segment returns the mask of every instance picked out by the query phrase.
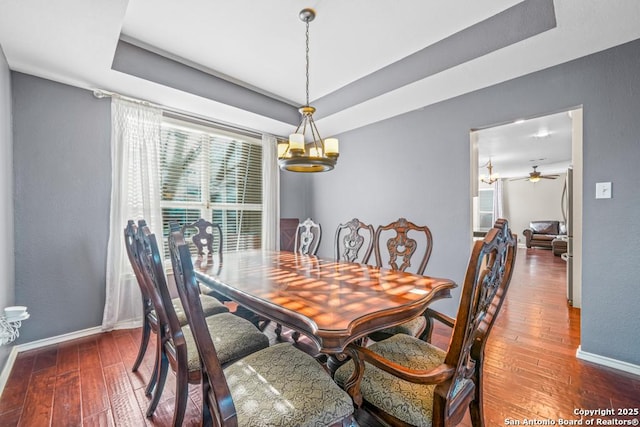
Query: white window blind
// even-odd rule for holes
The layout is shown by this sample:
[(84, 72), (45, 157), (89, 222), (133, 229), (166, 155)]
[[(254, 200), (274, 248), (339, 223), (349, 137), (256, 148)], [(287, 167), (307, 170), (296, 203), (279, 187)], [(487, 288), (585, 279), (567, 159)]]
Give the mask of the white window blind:
[(168, 235), (168, 225), (172, 220), (182, 225), (193, 222), (201, 217), (221, 225), (223, 232), (223, 251), (234, 251), (261, 247), (262, 219), (262, 146), (260, 141), (241, 135), (176, 120), (165, 117), (162, 124), (160, 158), (162, 201), (163, 233), (165, 240)]

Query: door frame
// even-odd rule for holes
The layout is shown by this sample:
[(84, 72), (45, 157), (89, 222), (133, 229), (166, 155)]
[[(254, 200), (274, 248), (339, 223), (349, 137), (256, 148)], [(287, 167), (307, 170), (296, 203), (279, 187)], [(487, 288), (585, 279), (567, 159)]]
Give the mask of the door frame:
[[(583, 205), (583, 105), (563, 110), (553, 111), (538, 115), (525, 118), (525, 120), (541, 117), (562, 112), (566, 112), (570, 115), (572, 122), (571, 143), (573, 175), (573, 184), (572, 188), (573, 198), (573, 263), (572, 267), (573, 285), (573, 307), (581, 309), (582, 303), (582, 235), (583, 229), (582, 225)], [(513, 121), (489, 125), (470, 130), (470, 188), (469, 203), (470, 221), (469, 225), (470, 247), (473, 243), (474, 199), (478, 194), (478, 178), (479, 174), (478, 155), (478, 143), (477, 132), (494, 127), (522, 120), (524, 118), (517, 118)]]

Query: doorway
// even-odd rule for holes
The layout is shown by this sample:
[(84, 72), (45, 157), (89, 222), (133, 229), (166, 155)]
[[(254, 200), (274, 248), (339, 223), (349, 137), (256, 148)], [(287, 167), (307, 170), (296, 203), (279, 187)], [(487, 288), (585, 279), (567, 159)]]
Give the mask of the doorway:
[[(518, 247), (526, 247), (526, 238), (522, 233), (532, 221), (554, 220), (559, 222), (560, 238), (569, 240), (564, 258), (567, 262), (567, 296), (574, 307), (581, 308), (582, 176), (582, 107), (573, 109), (472, 130), (470, 134), (471, 148), (471, 198), (472, 238), (480, 239), (498, 217), (508, 218), (513, 233), (518, 235)], [(565, 251), (555, 250), (558, 256)], [(556, 249), (564, 246), (559, 242)]]

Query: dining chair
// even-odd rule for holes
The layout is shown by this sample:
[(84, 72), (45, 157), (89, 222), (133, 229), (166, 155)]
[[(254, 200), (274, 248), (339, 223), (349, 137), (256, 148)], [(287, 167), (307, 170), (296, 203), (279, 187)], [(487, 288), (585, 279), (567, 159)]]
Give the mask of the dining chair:
[[(316, 255), (320, 243), (322, 232), (320, 224), (314, 222), (311, 218), (307, 218), (302, 222), (297, 225), (294, 242), (294, 251), (303, 255)], [(282, 333), (282, 324), (276, 324), (275, 333), (278, 339), (280, 338)], [(296, 343), (298, 340), (300, 335), (296, 330), (292, 334), (292, 338)]]
[(216, 334), (209, 333), (198, 297), (198, 284), (194, 275), (191, 256), (180, 232), (172, 232), (169, 238), (169, 248), (179, 295), (185, 305), (202, 366), (202, 426), (353, 426), (353, 404), (349, 395), (336, 384), (322, 366), (312, 357), (288, 343), (281, 343), (256, 352), (224, 367), (220, 359), (221, 352)]
[[(339, 224), (336, 230), (334, 242), (335, 243), (334, 250), (335, 259), (339, 261), (367, 263), (372, 253), (375, 233), (372, 225), (364, 223), (356, 218), (345, 223)], [(361, 250), (365, 251), (361, 254)]]
[[(200, 218), (193, 222), (182, 225), (181, 230), (185, 237), (185, 240), (190, 239), (195, 249), (195, 255), (197, 255), (197, 264), (205, 264), (203, 265), (214, 264), (221, 265), (223, 258), (223, 234), (221, 226), (219, 224), (207, 221), (203, 218)], [(216, 298), (221, 301), (229, 301), (229, 299), (211, 289), (201, 286), (201, 291)]]
[[(155, 411), (163, 391), (169, 367), (174, 371), (176, 379), (176, 385), (173, 426), (181, 426), (187, 405), (188, 384), (198, 384), (201, 378), (200, 361), (190, 324), (181, 325), (171, 300), (171, 296), (166, 280), (162, 259), (155, 236), (144, 223), (138, 225), (138, 237), (142, 270), (145, 277), (145, 283), (159, 320), (159, 346), (156, 377), (157, 383), (146, 414), (150, 418)], [(256, 351), (266, 348), (269, 344), (269, 339), (249, 322), (228, 312), (205, 316), (203, 311), (203, 319), (207, 332), (215, 337), (218, 346), (221, 364), (230, 363)], [(196, 298), (202, 305), (202, 297), (198, 286)], [(175, 232), (180, 233), (179, 227), (175, 223), (170, 228)]]
[[(196, 249), (197, 258), (196, 263), (202, 266), (212, 264), (220, 266), (223, 261), (223, 234), (222, 227), (217, 223), (208, 221), (200, 217), (197, 221), (183, 225), (181, 229), (186, 241), (189, 237)], [(233, 313), (248, 320), (256, 326), (263, 329), (265, 319), (253, 312), (241, 306), (237, 306)], [(201, 292), (213, 297), (223, 302), (231, 301), (230, 299), (210, 288), (200, 284)]]
[[(516, 254), (516, 241), (505, 219), (498, 219), (483, 241), (475, 241), (466, 272), (456, 319), (446, 317), (453, 330), (448, 349), (444, 350), (422, 340), (405, 334), (399, 334), (366, 347), (350, 344), (349, 350), (355, 352), (359, 360), (364, 362), (364, 374), (360, 382), (350, 385), (360, 388), (366, 409), (390, 425), (453, 426), (459, 423), (469, 407), (473, 427), (483, 427), (483, 365), (486, 342), (504, 300), (512, 275)], [(335, 379), (341, 384), (349, 383), (355, 364), (351, 361), (336, 370)]]
[[(433, 243), (432, 233), (427, 226), (418, 226), (404, 218), (399, 218), (398, 220), (386, 225), (377, 227), (374, 238), (374, 246), (376, 263), (378, 267), (401, 271), (409, 271), (420, 275), (424, 274), (425, 269), (431, 254)], [(418, 260), (417, 267), (413, 268), (412, 260)], [(382, 240), (388, 238), (386, 241)]]
[(310, 218), (306, 218), (303, 222), (299, 223), (296, 229), (294, 248), (296, 252), (306, 255), (316, 255), (320, 242), (322, 234), (321, 226)]
[(223, 250), (223, 234), (221, 226), (217, 223), (213, 223), (208, 221), (203, 218), (200, 218), (192, 223), (184, 224), (181, 228), (182, 232), (185, 236), (185, 240), (189, 237), (196, 249), (198, 257), (204, 261), (212, 259), (214, 255), (217, 257), (217, 262), (222, 262)]
[[(432, 251), (433, 243), (432, 234), (428, 226), (419, 226), (402, 217), (387, 225), (377, 227), (374, 238), (374, 245), (376, 264), (378, 268), (387, 268), (397, 271), (409, 271), (419, 275), (423, 275)], [(414, 319), (396, 326), (381, 330), (369, 335), (372, 340), (379, 341), (399, 333), (415, 336), (420, 336), (426, 329), (426, 320), (424, 316), (420, 316)], [(416, 263), (415, 268), (412, 261)]]
[[(142, 334), (137, 356), (132, 367), (132, 372), (137, 372), (147, 350), (151, 332), (158, 336), (159, 328), (159, 321), (151, 297), (144, 282), (145, 278), (142, 270), (139, 246), (137, 243), (138, 228), (133, 220), (129, 220), (124, 230), (124, 238), (126, 251), (138, 285), (141, 293), (143, 310), (143, 315)], [(213, 297), (202, 295), (200, 297), (204, 312), (207, 316), (230, 311), (223, 304)], [(171, 300), (175, 311), (176, 311), (180, 324), (185, 325), (187, 321), (180, 299), (176, 297)], [(152, 374), (144, 393), (149, 396), (155, 385), (157, 369), (154, 367)], [(142, 220), (138, 222), (143, 226), (146, 226), (146, 222)], [(155, 360), (158, 360), (157, 355)]]

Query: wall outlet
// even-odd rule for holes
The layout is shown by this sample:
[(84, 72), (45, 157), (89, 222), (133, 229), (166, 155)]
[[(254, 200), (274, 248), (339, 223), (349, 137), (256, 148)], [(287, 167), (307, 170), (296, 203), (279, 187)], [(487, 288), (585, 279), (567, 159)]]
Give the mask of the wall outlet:
[(612, 196), (611, 192), (612, 184), (611, 182), (599, 182), (601, 183), (596, 183), (596, 199), (598, 199), (611, 198)]

